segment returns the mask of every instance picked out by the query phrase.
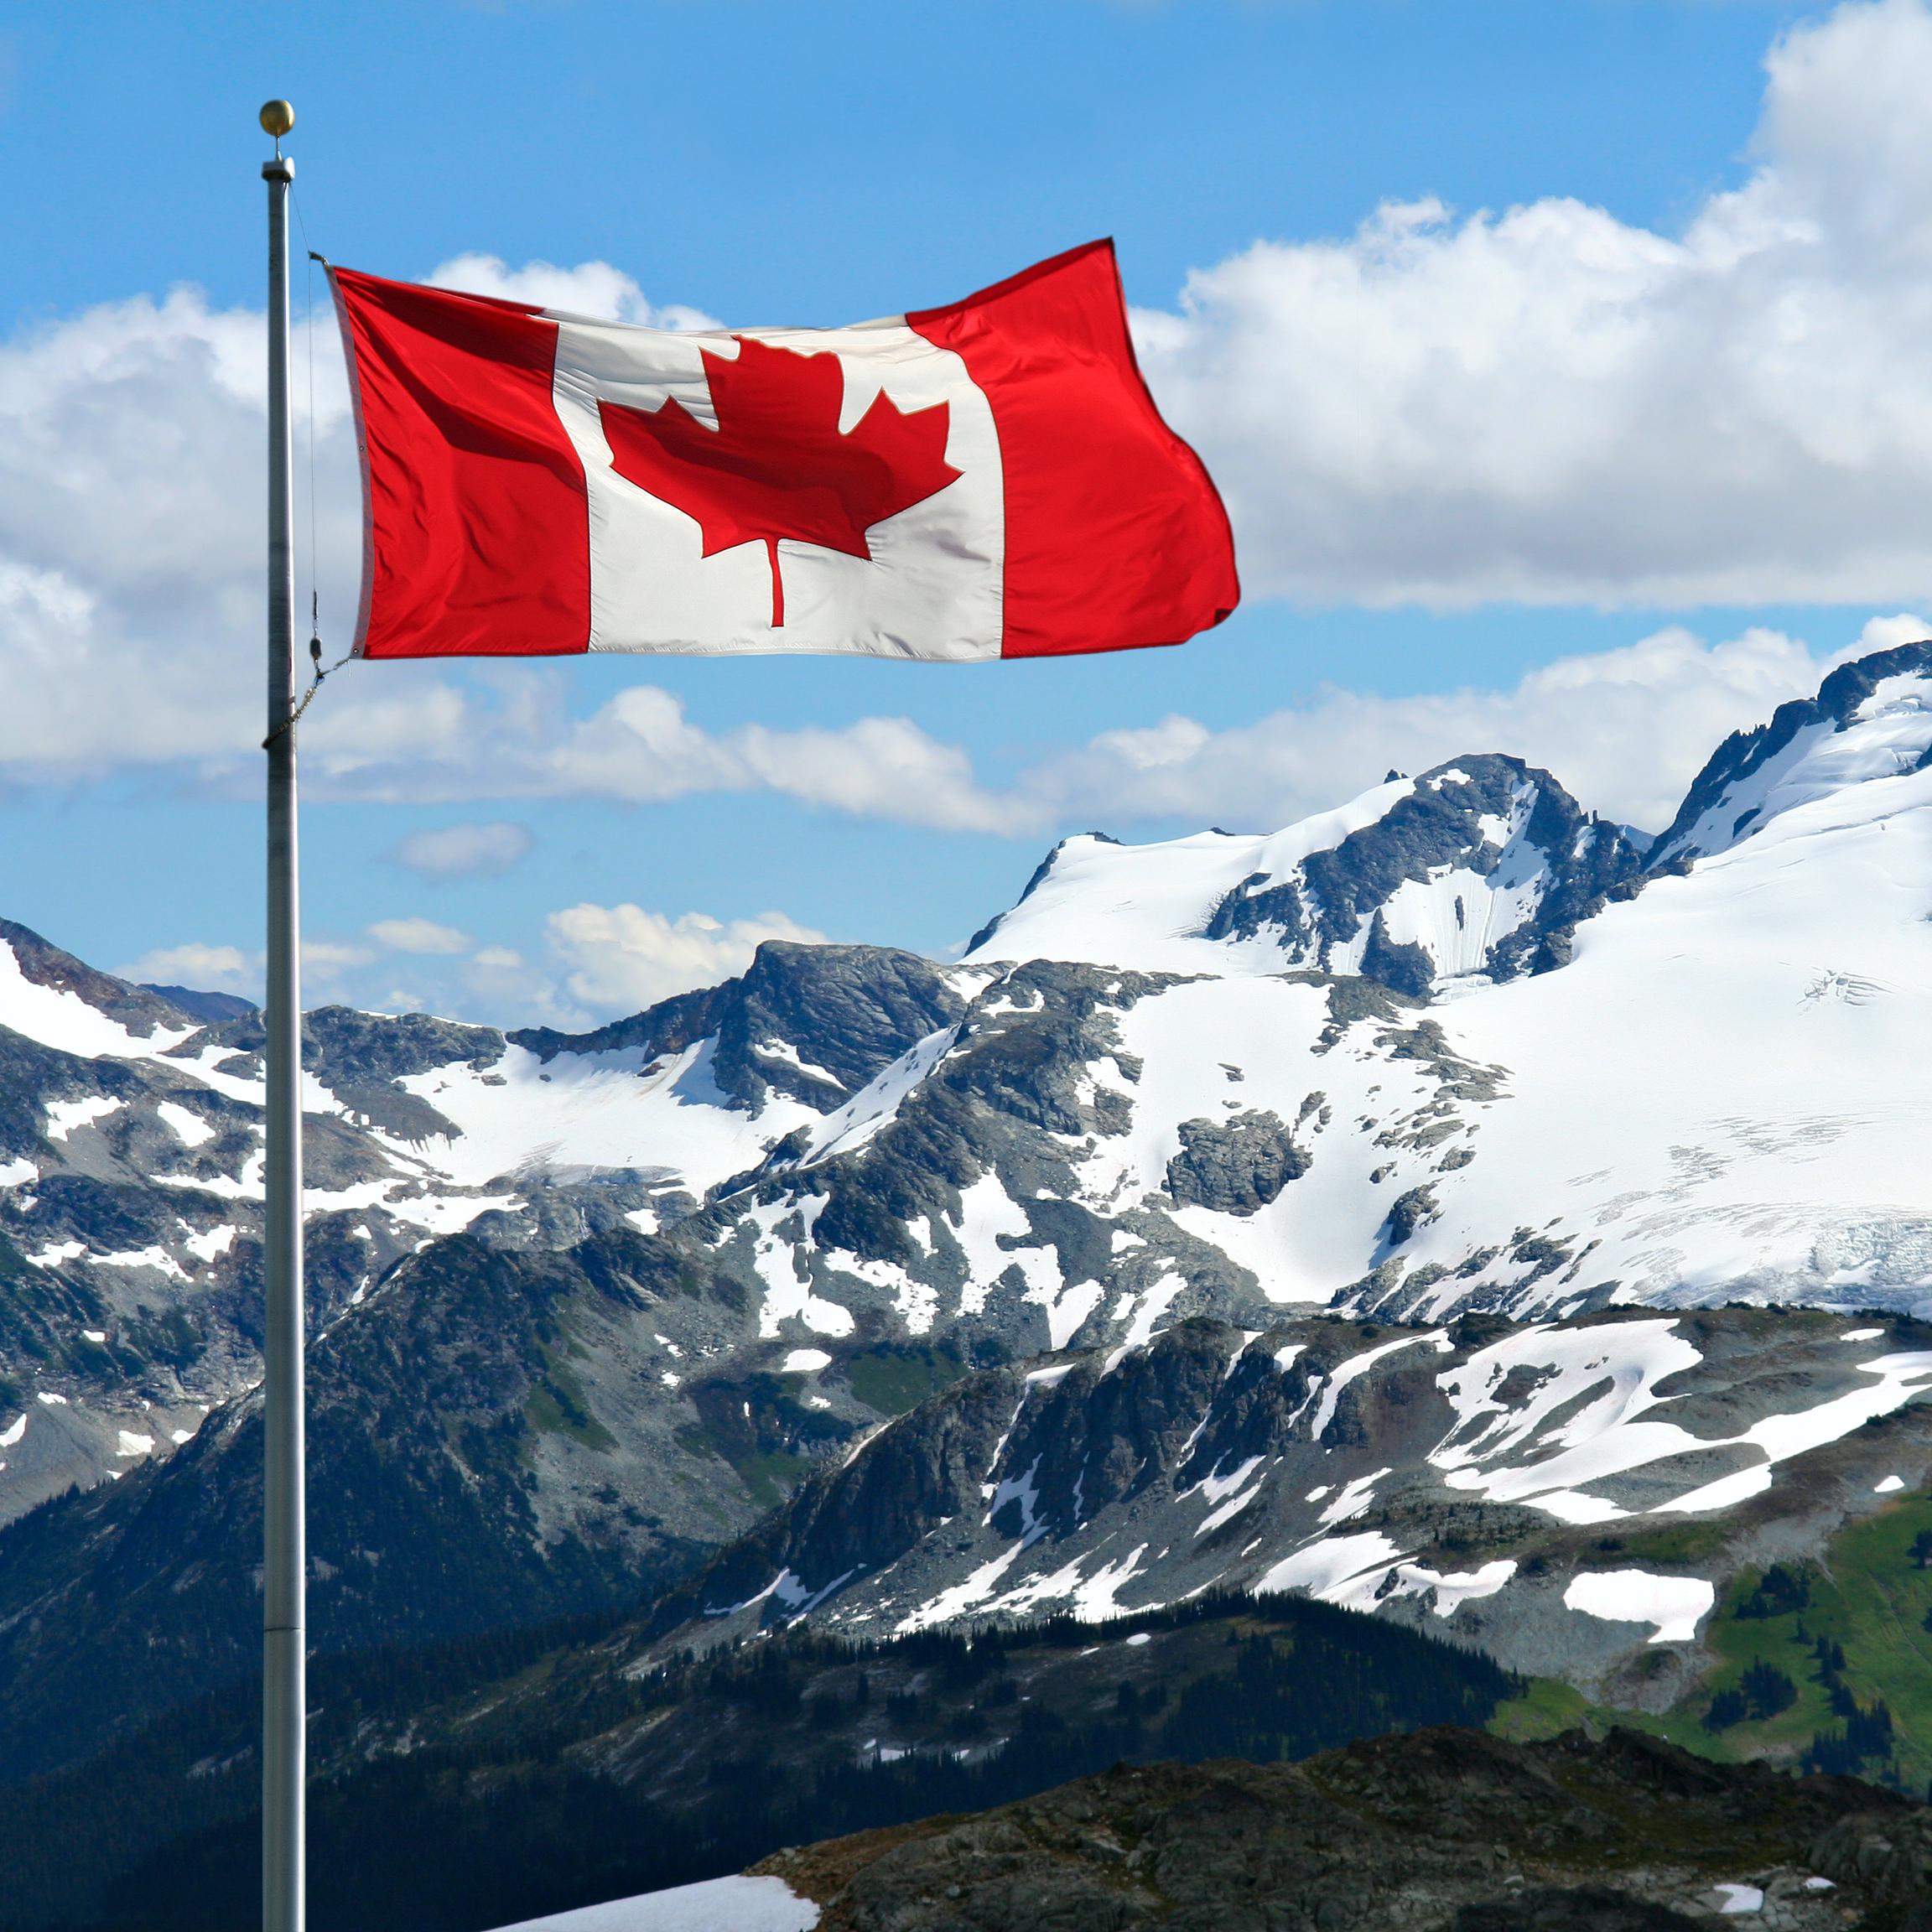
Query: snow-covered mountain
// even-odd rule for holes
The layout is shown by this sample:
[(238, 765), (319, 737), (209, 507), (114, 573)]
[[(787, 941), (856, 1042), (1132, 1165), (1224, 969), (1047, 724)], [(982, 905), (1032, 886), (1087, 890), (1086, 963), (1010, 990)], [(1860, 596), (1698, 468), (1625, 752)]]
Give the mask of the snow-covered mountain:
[(1932, 1201), (1921, 1160), (1932, 1096), (1920, 1050), (1932, 1029), (1932, 647), (1914, 645), (1841, 669), (1811, 700), (1721, 747), (1647, 865), (1630, 834), (1584, 818), (1547, 776), (1502, 758), (1464, 758), (1266, 839), (1210, 834), (1145, 848), (1068, 840), (964, 962), (982, 978), (966, 1013), (819, 1125), (782, 1145), (749, 1189), (709, 1211), (709, 1239), (750, 1254), (771, 1320), (835, 1335), (849, 1311), (886, 1299), (915, 1331), (1010, 1295), (1036, 1306), (1042, 1343), (1138, 1339), (1182, 1313), (1327, 1304), (1435, 1318), (1471, 1306), (1575, 1311), (1615, 1302), (1680, 1305), (1733, 1298), (1912, 1308), (1932, 1301)]
[[(309, 1298), (318, 1330), (356, 1308), (400, 1260), (465, 1228), (510, 1248), (563, 1246), (611, 1223), (647, 1228), (692, 1210), (706, 1189), (761, 1159), (778, 1135), (810, 1120), (961, 1008), (944, 975), (922, 961), (882, 949), (773, 946), (747, 974), (580, 1040), (324, 1008), (308, 1015), (305, 1036)], [(250, 1012), (213, 1024), (172, 999), (96, 972), (22, 927), (0, 922), (0, 1521), (70, 1486), (115, 1478), (190, 1440), (211, 1409), (258, 1380), (262, 1074), (259, 1020)]]
[(1277, 974), (1298, 969), (1364, 977), (1419, 999), (1542, 971), (1566, 960), (1575, 927), (1643, 867), (1642, 836), (1587, 816), (1552, 776), (1511, 757), (1462, 756), (1413, 780), (1397, 775), (1342, 808), (1265, 836), (1240, 836), (1218, 831), (1153, 846), (1127, 847), (1098, 834), (1064, 841), (1036, 873), (1019, 905), (974, 936), (969, 959), (1072, 959), (1152, 972)]
[[(1140, 848), (1070, 839), (957, 965), (876, 948), (767, 944), (745, 975), (580, 1036), (322, 1009), (307, 1021), (317, 1632), (326, 1645), (367, 1645), (529, 1621), (667, 1587), (750, 1532), (821, 1463), (870, 1471), (900, 1432), (880, 1426), (964, 1375), (1015, 1378), (1107, 1467), (1134, 1460), (1153, 1500), (1100, 1502), (1099, 1476), (1020, 1460), (1032, 1410), (953, 1446), (963, 1512), (914, 1484), (893, 1587), (846, 1577), (815, 1545), (772, 1561), (745, 1597), (788, 1571), (829, 1615), (998, 1614), (1104, 1595), (1146, 1528), (1187, 1559), (1143, 1560), (1119, 1601), (1290, 1561), (1361, 1563), (1282, 1580), (1323, 1592), (1389, 1589), (1392, 1604), (1572, 1634), (1588, 1618), (1530, 1580), (1523, 1516), (1582, 1535), (1548, 1497), (1491, 1494), (1495, 1472), (1528, 1482), (1508, 1417), (1454, 1468), (1439, 1462), (1444, 1429), (1361, 1434), (1365, 1465), (1301, 1483), (1311, 1455), (1332, 1460), (1358, 1398), (1421, 1374), (1407, 1414), (1434, 1425), (1497, 1313), (1555, 1320), (1557, 1353), (1628, 1303), (1671, 1310), (1737, 1301), (1932, 1312), (1932, 1186), (1924, 1174), (1932, 963), (1932, 645), (1869, 657), (1719, 750), (1658, 842), (1587, 816), (1546, 772), (1473, 754), (1265, 838), (1213, 834)], [(0, 1741), (17, 1764), (49, 1766), (248, 1667), (259, 1457), (260, 1028), (98, 974), (18, 927), (0, 927), (0, 1519), (80, 1485), (0, 1536)], [(1586, 1510), (1639, 1512), (1735, 1478), (1724, 1519), (1773, 1506), (1748, 1433), (1801, 1411), (1794, 1376), (1849, 1413), (1874, 1389), (1917, 1415), (1919, 1372), (1857, 1363), (1819, 1383), (1805, 1316), (1758, 1354), (1758, 1391), (1668, 1453), (1567, 1485)], [(1549, 1443), (1576, 1429), (1536, 1393), (1568, 1370), (1526, 1356), (1491, 1394)], [(1135, 1410), (1203, 1332), (1225, 1391)], [(1296, 1324), (1336, 1317), (1415, 1327), (1291, 1363)], [(1606, 1374), (1636, 1406), (1667, 1400), (1640, 1361)], [(1474, 1508), (1483, 1528), (1463, 1563), (1436, 1519)], [(1450, 1581), (1522, 1564), (1493, 1602)], [(1623, 1453), (1653, 1422), (1596, 1431)]]
[[(744, 1302), (745, 1346), (941, 1348), (970, 1359), (1141, 1341), (1189, 1313), (1264, 1325), (1286, 1311), (1332, 1304), (1389, 1317), (1758, 1299), (1909, 1308), (1932, 1304), (1932, 1197), (1920, 1161), (1932, 1078), (1919, 1070), (1932, 984), (1932, 646), (1867, 657), (1718, 750), (1657, 842), (1588, 815), (1550, 775), (1499, 755), (1468, 755), (1277, 833), (1123, 846), (1096, 835), (1067, 840), (957, 967), (875, 948), (767, 945), (746, 975), (579, 1037), (321, 1010), (308, 1023), (313, 1283), (319, 1322), (341, 1319), (407, 1254), (461, 1229), (515, 1247), (565, 1245), (613, 1216), (662, 1237)], [(101, 975), (18, 927), (0, 926), (0, 1514), (167, 1452), (253, 1379), (261, 1090), (257, 1028)]]

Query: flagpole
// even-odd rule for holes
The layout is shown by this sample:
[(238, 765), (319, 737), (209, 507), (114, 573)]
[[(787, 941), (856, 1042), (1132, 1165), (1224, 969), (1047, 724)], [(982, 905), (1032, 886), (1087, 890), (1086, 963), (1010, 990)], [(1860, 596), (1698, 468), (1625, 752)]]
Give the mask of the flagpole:
[(265, 1334), (262, 1800), (262, 1921), (264, 1932), (303, 1932), (305, 1900), (305, 1571), (300, 1012), (296, 745), (293, 712), (293, 575), (290, 413), (288, 205), (294, 168), (279, 144), (295, 119), (288, 102), (273, 101), (261, 110), (261, 127), (276, 138), (276, 157), (262, 166), (268, 200), (268, 288), (267, 911), (266, 987)]

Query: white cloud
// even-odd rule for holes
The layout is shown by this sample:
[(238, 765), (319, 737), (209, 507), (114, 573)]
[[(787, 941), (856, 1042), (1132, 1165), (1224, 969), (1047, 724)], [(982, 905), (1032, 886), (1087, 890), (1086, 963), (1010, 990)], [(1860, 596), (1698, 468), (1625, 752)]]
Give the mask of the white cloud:
[(760, 944), (769, 938), (818, 944), (826, 936), (776, 911), (729, 921), (693, 911), (674, 917), (635, 906), (584, 903), (552, 912), (545, 922), (542, 952), (534, 957), (499, 943), (475, 947), (468, 936), (421, 918), (379, 922), (366, 934), (368, 944), (315, 939), (304, 946), (304, 1001), (309, 1006), (342, 1002), (368, 1010), (424, 1010), (501, 1027), (537, 1024), (577, 1032), (629, 1014), (678, 992), (716, 983), (745, 971)]
[[(70, 776), (129, 761), (196, 760), (252, 749), (262, 735), (264, 705), (260, 624), (262, 440), (266, 379), (260, 315), (212, 309), (199, 291), (184, 287), (158, 304), (144, 297), (101, 306), (0, 345), (0, 658), (8, 697), (0, 711), (0, 763), (18, 776)], [(352, 611), (358, 526), (344, 387), (330, 328), (318, 359), (315, 419), (317, 474), (328, 485), (317, 521), (322, 554), (338, 560), (340, 581), (325, 584), (325, 610)]]
[(608, 907), (585, 903), (551, 914), (548, 922), (550, 943), (566, 969), (569, 995), (593, 1010), (607, 1013), (631, 1012), (678, 992), (715, 983), (745, 970), (761, 943), (770, 938), (818, 943), (826, 937), (776, 911), (724, 923), (703, 913), (687, 913), (675, 920), (629, 903)]
[(1811, 693), (1833, 662), (1927, 636), (1929, 626), (1914, 617), (1873, 619), (1851, 647), (1817, 658), (1799, 641), (1763, 628), (1712, 646), (1674, 626), (1623, 649), (1561, 659), (1530, 673), (1510, 691), (1463, 690), (1390, 699), (1328, 688), (1305, 705), (1218, 733), (1185, 716), (1171, 716), (1150, 729), (1102, 733), (1083, 748), (1045, 761), (1021, 778), (1023, 790), (1052, 822), (1117, 823), (1158, 817), (1266, 830), (1337, 803), (1379, 780), (1391, 766), (1413, 773), (1461, 754), (1489, 750), (1519, 756), (1549, 769), (1587, 808), (1656, 831), (1670, 820), (1690, 779), (1727, 734), (1763, 722), (1780, 702)]
[(461, 823), (413, 834), (401, 841), (392, 854), (393, 861), (427, 878), (439, 880), (497, 877), (509, 872), (531, 849), (535, 840), (527, 828), (517, 823)]
[(378, 921), (367, 927), (368, 936), (380, 946), (391, 951), (422, 955), (457, 956), (469, 953), (475, 943), (468, 934), (420, 916)]
[(699, 310), (682, 304), (652, 305), (634, 278), (603, 261), (595, 261), (565, 268), (538, 259), (512, 271), (500, 257), (468, 252), (440, 264), (426, 278), (431, 284), (584, 317), (668, 330), (716, 329), (721, 325)]
[(1932, 148), (1921, 138), (1922, 104), (1932, 90), (1932, 13), (1923, 0), (1877, 0), (1794, 29), (1772, 49), (1753, 172), (1741, 189), (1708, 198), (1680, 235), (1654, 233), (1569, 199), (1457, 216), (1432, 201), (1385, 205), (1344, 242), (1264, 242), (1189, 278), (1181, 313), (1135, 318), (1146, 373), (1171, 419), (1202, 449), (1229, 501), (1249, 592), (1369, 604), (1465, 605), (1491, 600), (1641, 605), (1920, 602), (1932, 589), (1932, 539), (1922, 510), (1932, 475)]
[[(771, 791), (826, 810), (950, 831), (1034, 838), (1076, 819), (1119, 824), (1176, 818), (1271, 824), (1335, 803), (1395, 764), (1411, 770), (1462, 752), (1498, 750), (1546, 765), (1587, 805), (1638, 823), (1663, 823), (1690, 777), (1725, 733), (1760, 722), (1779, 702), (1810, 693), (1832, 662), (1926, 634), (1919, 618), (1872, 619), (1856, 641), (1820, 656), (1783, 633), (1758, 628), (1715, 645), (1675, 626), (1623, 647), (1549, 663), (1506, 690), (1463, 689), (1396, 699), (1326, 687), (1303, 704), (1221, 733), (1181, 714), (1045, 756), (1000, 789), (980, 781), (968, 754), (904, 719), (867, 718), (839, 728), (747, 725), (714, 734), (692, 722), (677, 697), (657, 686), (633, 685), (584, 719), (564, 715), (556, 688), (532, 673), (498, 670), (487, 693), (431, 683), (434, 704), (399, 692), (393, 714), (423, 721), (415, 755), (405, 756), (400, 729), (379, 757), (352, 709), (325, 715), (309, 749), (311, 787), (320, 794), (402, 801), (453, 801), (475, 796), (587, 797), (642, 805), (706, 793)], [(399, 667), (369, 667), (382, 679)]]
[(1661, 825), (1700, 766), (1727, 732), (1761, 722), (1779, 703), (1810, 693), (1833, 662), (1926, 634), (1923, 621), (1905, 615), (1872, 620), (1856, 641), (1820, 656), (1784, 633), (1760, 628), (1714, 644), (1674, 626), (1622, 648), (1563, 659), (1532, 671), (1509, 690), (1462, 689), (1394, 699), (1326, 687), (1306, 703), (1226, 731), (1176, 714), (1144, 728), (1109, 731), (1036, 761), (1001, 789), (981, 782), (967, 754), (902, 719), (864, 719), (844, 727), (780, 730), (757, 724), (714, 734), (691, 722), (676, 697), (656, 686), (632, 686), (585, 720), (563, 716), (554, 691), (530, 674), (499, 673), (491, 702), (439, 687), (451, 707), (425, 734), (430, 749), (414, 759), (336, 758), (337, 723), (309, 756), (312, 789), (365, 798), (452, 800), (486, 791), (500, 797), (579, 797), (642, 804), (714, 792), (768, 790), (827, 809), (952, 831), (1036, 838), (1076, 821), (1126, 828), (1158, 819), (1276, 825), (1350, 796), (1394, 764), (1412, 771), (1461, 753), (1496, 750), (1547, 766), (1586, 805), (1639, 824)]
[(569, 718), (555, 682), (540, 673), (496, 668), (487, 682), (460, 691), (427, 666), (355, 666), (355, 676), (328, 688), (335, 709), (318, 708), (304, 743), (311, 787), (319, 795), (384, 801), (451, 801), (477, 797), (584, 797), (648, 804), (705, 792), (772, 791), (826, 809), (943, 829), (1008, 833), (1034, 829), (1036, 808), (988, 791), (976, 782), (969, 755), (904, 719), (870, 717), (841, 727), (775, 728), (755, 724), (715, 734), (690, 722), (678, 697), (646, 683), (624, 689), (589, 718)]
[(301, 963), (304, 974), (327, 979), (345, 970), (371, 964), (377, 956), (369, 948), (319, 938), (304, 938)]
[(117, 976), (139, 984), (178, 985), (197, 989), (244, 992), (251, 989), (259, 979), (257, 970), (247, 955), (237, 947), (192, 942), (148, 952), (132, 964), (118, 969)]

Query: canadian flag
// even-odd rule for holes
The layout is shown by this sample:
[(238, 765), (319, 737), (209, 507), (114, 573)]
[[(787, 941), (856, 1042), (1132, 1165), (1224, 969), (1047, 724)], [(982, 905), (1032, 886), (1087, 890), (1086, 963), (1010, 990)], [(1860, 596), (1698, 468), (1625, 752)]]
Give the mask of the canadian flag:
[(838, 652), (957, 662), (1175, 644), (1228, 616), (1239, 595), (1228, 522), (1204, 466), (1161, 419), (1135, 362), (1111, 243), (1072, 251), (956, 304), (840, 329), (662, 332), (331, 269), (356, 394), (366, 524), (357, 653), (368, 657), (635, 652)]

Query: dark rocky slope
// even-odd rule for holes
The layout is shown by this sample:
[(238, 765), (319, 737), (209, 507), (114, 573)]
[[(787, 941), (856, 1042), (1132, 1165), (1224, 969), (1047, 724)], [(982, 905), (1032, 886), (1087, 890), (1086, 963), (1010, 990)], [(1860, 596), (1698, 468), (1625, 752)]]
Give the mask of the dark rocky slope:
[[(563, 1249), (501, 1248), (466, 1234), (408, 1260), (361, 1311), (324, 1335), (310, 1356), (309, 1434), (311, 1639), (325, 1650), (410, 1642), (636, 1602), (756, 1519), (777, 1493), (771, 1478), (876, 1417), (856, 1403), (809, 1411), (782, 1379), (727, 1360), (687, 1399), (664, 1388), (655, 1368), (667, 1336), (689, 1356), (726, 1353), (742, 1312), (619, 1217)], [(178, 1456), (103, 1488), (64, 1498), (0, 1531), (0, 1757), (15, 1779), (83, 1755), (173, 1704), (254, 1671), (258, 1658), (261, 1441), (258, 1397), (223, 1409)]]
[(1920, 1925), (1932, 1920), (1932, 1819), (1924, 1807), (1847, 1779), (1789, 1779), (1758, 1767), (1717, 1767), (1628, 1730), (1595, 1742), (1578, 1732), (1526, 1747), (1453, 1728), (1363, 1742), (1300, 1765), (1124, 1766), (974, 1818), (948, 1818), (776, 1856), (761, 1867), (823, 1905), (819, 1932), (1124, 1932), (1140, 1927), (1210, 1932), (1676, 1932), (1749, 1906), (1744, 1922), (1784, 1932)]

